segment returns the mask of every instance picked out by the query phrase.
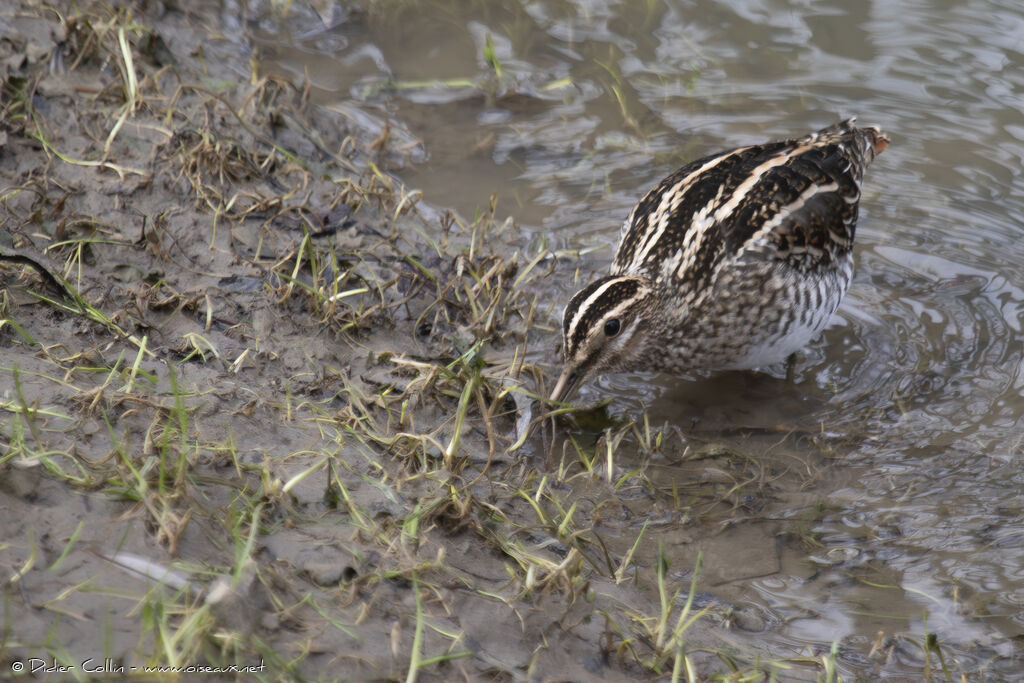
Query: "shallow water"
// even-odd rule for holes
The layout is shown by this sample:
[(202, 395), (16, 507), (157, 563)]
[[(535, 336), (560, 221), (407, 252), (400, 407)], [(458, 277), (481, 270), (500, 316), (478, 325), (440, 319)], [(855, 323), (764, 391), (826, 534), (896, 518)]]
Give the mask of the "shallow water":
[[(583, 249), (583, 258), (563, 264), (545, 296), (559, 302), (571, 295), (575, 267), (583, 280), (607, 267), (622, 219), (645, 190), (688, 159), (729, 146), (804, 133), (850, 115), (886, 131), (893, 142), (868, 171), (858, 229), (855, 282), (828, 330), (799, 363), (796, 387), (776, 387), (771, 377), (727, 376), (688, 384), (670, 377), (618, 376), (601, 379), (584, 392), (585, 398), (615, 392), (614, 410), (635, 414), (648, 402), (653, 415), (680, 425), (795, 423), (835, 441), (834, 474), (816, 483), (829, 508), (813, 529), (823, 546), (802, 556), (787, 549), (775, 574), (748, 582), (749, 596), (772, 624), (756, 636), (776, 653), (837, 641), (865, 652), (878, 633), (935, 634), (966, 670), (1008, 677), (1018, 670), (1024, 626), (1024, 511), (1022, 333), (1024, 322), (1024, 75), (1024, 12), (1016, 2), (784, 2), (771, 0), (622, 3), (602, 1), (426, 2), (375, 4), (368, 13), (350, 13), (329, 29), (312, 13), (264, 26), (266, 66), (301, 81), (307, 72), (319, 100), (382, 129), (386, 121), (406, 152), (390, 163), (396, 174), (435, 206), (450, 206), (469, 218), (497, 192), (500, 214), (510, 214), (524, 230), (524, 248)], [(879, 673), (919, 672), (921, 654), (897, 648)], [(500, 80), (482, 58), (489, 35), (504, 73)]]

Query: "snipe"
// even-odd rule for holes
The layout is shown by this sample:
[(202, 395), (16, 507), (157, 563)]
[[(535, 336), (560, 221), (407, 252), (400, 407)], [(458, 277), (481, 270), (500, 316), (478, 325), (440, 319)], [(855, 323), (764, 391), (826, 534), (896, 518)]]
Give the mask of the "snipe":
[(679, 373), (700, 369), (751, 369), (779, 362), (806, 345), (820, 333), (848, 288), (853, 273), (852, 250), (864, 169), (890, 142), (876, 127), (856, 128), (852, 118), (803, 137), (729, 150), (693, 161), (660, 182), (634, 208), (625, 222), (610, 274), (591, 283), (571, 297), (563, 315), (563, 368), (550, 400), (566, 400), (583, 381), (603, 372), (643, 370)]

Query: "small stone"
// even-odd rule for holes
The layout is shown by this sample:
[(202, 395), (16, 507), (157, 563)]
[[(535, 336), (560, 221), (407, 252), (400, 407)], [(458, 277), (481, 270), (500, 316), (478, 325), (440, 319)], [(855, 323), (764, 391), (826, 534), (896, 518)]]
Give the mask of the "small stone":
[(341, 583), (345, 569), (342, 565), (331, 563), (309, 563), (305, 568), (311, 580), (318, 585), (325, 587), (335, 586)]

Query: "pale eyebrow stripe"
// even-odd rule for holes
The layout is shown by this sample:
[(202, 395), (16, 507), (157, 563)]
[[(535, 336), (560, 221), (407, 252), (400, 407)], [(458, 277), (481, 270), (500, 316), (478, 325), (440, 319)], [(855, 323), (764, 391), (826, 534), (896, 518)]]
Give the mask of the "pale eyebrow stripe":
[(566, 332), (566, 340), (571, 340), (574, 336), (580, 320), (584, 317), (589, 307), (607, 291), (612, 286), (621, 282), (632, 280), (632, 277), (618, 277), (607, 281), (578, 306), (570, 324), (569, 328)]

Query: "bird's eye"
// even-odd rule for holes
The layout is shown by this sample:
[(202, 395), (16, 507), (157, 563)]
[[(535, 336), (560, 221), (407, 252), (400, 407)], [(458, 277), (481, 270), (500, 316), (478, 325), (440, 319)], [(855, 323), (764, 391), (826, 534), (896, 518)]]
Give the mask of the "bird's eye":
[(621, 326), (620, 320), (616, 317), (605, 322), (604, 329), (605, 336), (610, 338), (616, 336), (620, 332)]

